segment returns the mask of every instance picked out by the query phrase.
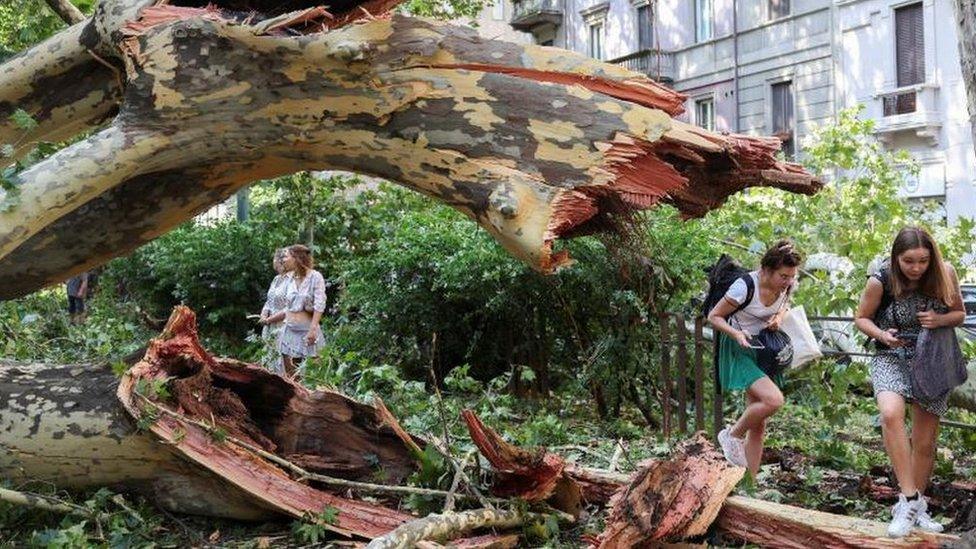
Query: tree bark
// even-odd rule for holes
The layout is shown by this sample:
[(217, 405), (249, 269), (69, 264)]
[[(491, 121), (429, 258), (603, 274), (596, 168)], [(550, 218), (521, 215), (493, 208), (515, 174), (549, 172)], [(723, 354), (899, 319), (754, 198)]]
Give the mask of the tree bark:
[(970, 120), (974, 150), (976, 153), (976, 0), (953, 0), (952, 3), (957, 24), (958, 43), (962, 78), (964, 82), (967, 94), (967, 103)]
[(777, 503), (736, 496), (727, 499), (716, 522), (720, 530), (735, 537), (763, 546), (802, 549), (813, 547), (828, 548), (839, 548), (942, 547), (958, 540), (957, 536), (928, 533), (915, 529), (907, 536), (895, 539), (887, 537), (884, 523), (794, 507)]
[(48, 6), (64, 21), (69, 25), (73, 25), (79, 23), (85, 19), (85, 15), (75, 6), (68, 0), (45, 0)]
[(17, 68), (16, 85), (0, 88), (0, 105), (37, 105), (38, 128), (26, 133), (11, 125), (0, 127), (0, 139), (22, 145), (68, 132), (60, 127), (69, 119), (74, 133), (91, 128), (119, 109), (109, 126), (16, 175), (20, 202), (0, 214), (0, 299), (22, 295), (130, 251), (226, 197), (251, 181), (306, 170), (339, 169), (377, 176), (405, 185), (462, 211), (488, 231), (512, 254), (545, 273), (569, 262), (567, 255), (553, 250), (554, 240), (605, 229), (607, 217), (664, 202), (675, 204), (687, 216), (699, 216), (723, 203), (728, 195), (750, 186), (771, 185), (794, 192), (815, 193), (822, 184), (796, 165), (776, 162), (777, 140), (712, 133), (671, 119), (682, 110), (683, 96), (622, 68), (564, 51), (485, 40), (469, 29), (400, 16), (334, 28), (359, 8), (330, 20), (304, 9), (291, 14), (257, 13), (251, 20), (238, 20), (229, 0), (206, 7), (148, 6), (148, 0), (104, 0), (81, 30), (74, 27), (2, 66)]
[(416, 546), (420, 542), (433, 539), (451, 539), (480, 528), (488, 528), (509, 529), (519, 527), (533, 521), (544, 521), (546, 516), (535, 513), (526, 513), (518, 510), (479, 509), (454, 513), (434, 514), (406, 523), (388, 534), (372, 540), (365, 549), (408, 549)]
[(606, 527), (601, 537), (600, 549), (621, 549), (671, 541), (678, 541), (703, 535), (711, 525), (729, 494), (744, 475), (745, 469), (729, 465), (723, 455), (710, 444), (702, 432), (682, 443), (670, 460), (664, 461), (652, 461), (638, 471), (628, 485), (616, 494), (611, 502), (612, 508)]

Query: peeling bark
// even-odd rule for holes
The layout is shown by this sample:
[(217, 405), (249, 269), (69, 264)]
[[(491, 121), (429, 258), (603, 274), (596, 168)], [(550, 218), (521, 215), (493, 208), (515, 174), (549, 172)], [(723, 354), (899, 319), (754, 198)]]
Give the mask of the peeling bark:
[[(699, 216), (723, 203), (728, 195), (750, 186), (771, 185), (795, 192), (814, 193), (822, 184), (798, 166), (774, 161), (778, 140), (711, 133), (673, 120), (684, 98), (641, 75), (569, 52), (483, 39), (472, 30), (400, 15), (347, 24), (366, 15), (356, 2), (329, 7), (328, 15), (300, 2), (297, 12), (283, 13), (273, 3), (257, 2), (258, 12), (244, 17), (233, 0), (208, 5), (156, 6), (145, 0), (104, 0), (87, 24), (76, 26), (0, 67), (5, 74), (16, 68), (18, 78), (5, 77), (0, 92), (0, 108), (41, 104), (39, 126), (23, 142), (77, 133), (119, 112), (106, 128), (19, 174), (20, 204), (0, 215), (0, 299), (22, 295), (123, 254), (172, 228), (254, 180), (306, 170), (341, 169), (385, 178), (426, 194), (465, 213), (493, 235), (510, 253), (546, 273), (569, 261), (564, 252), (553, 252), (553, 241), (604, 229), (606, 217), (667, 202), (675, 205), (687, 216)], [(395, 0), (372, 0), (361, 7), (386, 11)], [(15, 128), (0, 126), (0, 139), (21, 138)], [(41, 87), (41, 75), (60, 86)]]
[(483, 424), (471, 410), (463, 410), (462, 416), (466, 423), (472, 440), (495, 470), (496, 474), (492, 489), (492, 493), (501, 497), (517, 497), (530, 502), (546, 501), (555, 508), (577, 517), (582, 509), (580, 487), (565, 474), (565, 461), (561, 457), (541, 449), (531, 452), (505, 442), (498, 434)]
[(727, 497), (744, 475), (745, 469), (729, 465), (723, 455), (710, 444), (702, 432), (682, 443), (672, 458), (666, 461), (650, 461), (639, 470), (628, 485), (616, 494), (611, 502), (612, 509), (599, 545), (601, 549), (629, 548), (665, 541), (678, 541), (703, 535), (714, 521)]

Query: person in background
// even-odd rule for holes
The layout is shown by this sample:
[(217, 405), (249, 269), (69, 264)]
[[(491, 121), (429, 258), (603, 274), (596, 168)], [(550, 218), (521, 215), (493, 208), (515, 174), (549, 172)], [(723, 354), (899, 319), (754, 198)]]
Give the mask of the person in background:
[(285, 373), (282, 358), (277, 348), (279, 337), (283, 327), (283, 316), (277, 322), (270, 322), (269, 319), (285, 310), (287, 295), (288, 272), (285, 268), (284, 263), (285, 248), (280, 248), (274, 251), (272, 264), (276, 274), (268, 289), (266, 301), (261, 311), (258, 322), (263, 325), (261, 337), (264, 344), (261, 363), (272, 371), (280, 375)]
[(69, 279), (66, 284), (69, 317), (72, 324), (80, 324), (84, 323), (86, 310), (86, 305), (85, 301), (89, 293), (89, 273), (85, 271)]
[(796, 282), (797, 273), (803, 259), (789, 240), (780, 240), (767, 250), (761, 260), (761, 268), (744, 275), (751, 277), (754, 290), (749, 301), (746, 281), (740, 278), (731, 285), (725, 295), (713, 308), (707, 318), (717, 332), (719, 349), (718, 360), (719, 380), (723, 391), (745, 390), (746, 408), (736, 423), (722, 430), (717, 436), (727, 460), (733, 464), (747, 468), (755, 479), (760, 467), (767, 420), (784, 405), (784, 397), (780, 389), (783, 383), (782, 374), (772, 379), (760, 367), (750, 339), (764, 329), (777, 330), (786, 311), (789, 295)]
[[(960, 286), (953, 267), (944, 261), (933, 238), (920, 227), (907, 227), (900, 231), (893, 242), (888, 262), (869, 277), (857, 310), (855, 324), (862, 333), (875, 340), (878, 350), (870, 365), (870, 375), (880, 414), (883, 442), (900, 488), (899, 500), (893, 508), (888, 536), (904, 537), (916, 526), (926, 531), (941, 532), (944, 527), (929, 516), (923, 493), (929, 482), (933, 468), (940, 417), (948, 411), (948, 395), (935, 401), (928, 401), (913, 395), (910, 369), (920, 329), (959, 326), (966, 320)], [(906, 433), (905, 419), (907, 403), (911, 405), (912, 415), (911, 436)]]
[(305, 359), (316, 356), (325, 344), (320, 325), (321, 318), (326, 306), (325, 284), (324, 277), (313, 268), (313, 261), (309, 247), (297, 244), (288, 247), (283, 257), (283, 265), (288, 272), (285, 287), (285, 306), (284, 310), (269, 317), (269, 323), (284, 320), (284, 326), (278, 340), (278, 350), (281, 354), (286, 375), (300, 378), (304, 373)]

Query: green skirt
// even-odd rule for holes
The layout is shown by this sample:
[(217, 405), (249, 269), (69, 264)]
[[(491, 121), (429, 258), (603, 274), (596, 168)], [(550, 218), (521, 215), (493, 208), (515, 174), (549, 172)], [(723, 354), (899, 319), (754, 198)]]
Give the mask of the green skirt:
[[(723, 392), (748, 389), (755, 381), (767, 376), (757, 365), (755, 351), (741, 346), (734, 340), (723, 333), (718, 332), (719, 344), (718, 369), (720, 382)], [(770, 379), (779, 387), (783, 387), (783, 378), (781, 374)]]

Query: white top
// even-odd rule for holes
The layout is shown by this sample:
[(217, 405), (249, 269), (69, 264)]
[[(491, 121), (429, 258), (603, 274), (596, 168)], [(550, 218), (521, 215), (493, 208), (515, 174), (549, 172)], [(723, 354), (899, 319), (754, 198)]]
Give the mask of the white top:
[[(756, 335), (764, 328), (771, 317), (778, 312), (786, 298), (787, 292), (783, 291), (769, 307), (763, 305), (760, 298), (759, 277), (759, 271), (753, 271), (748, 274), (752, 277), (754, 284), (754, 292), (752, 300), (746, 307), (734, 315), (730, 320), (732, 326), (750, 335)], [(745, 281), (739, 278), (729, 288), (725, 296), (737, 304), (742, 304), (747, 295), (747, 287)], [(792, 285), (795, 290), (796, 281)]]
[(287, 304), (287, 284), (289, 280), (286, 274), (279, 274), (272, 281), (268, 291), (266, 301), (262, 310), (263, 315), (270, 316), (284, 309)]

